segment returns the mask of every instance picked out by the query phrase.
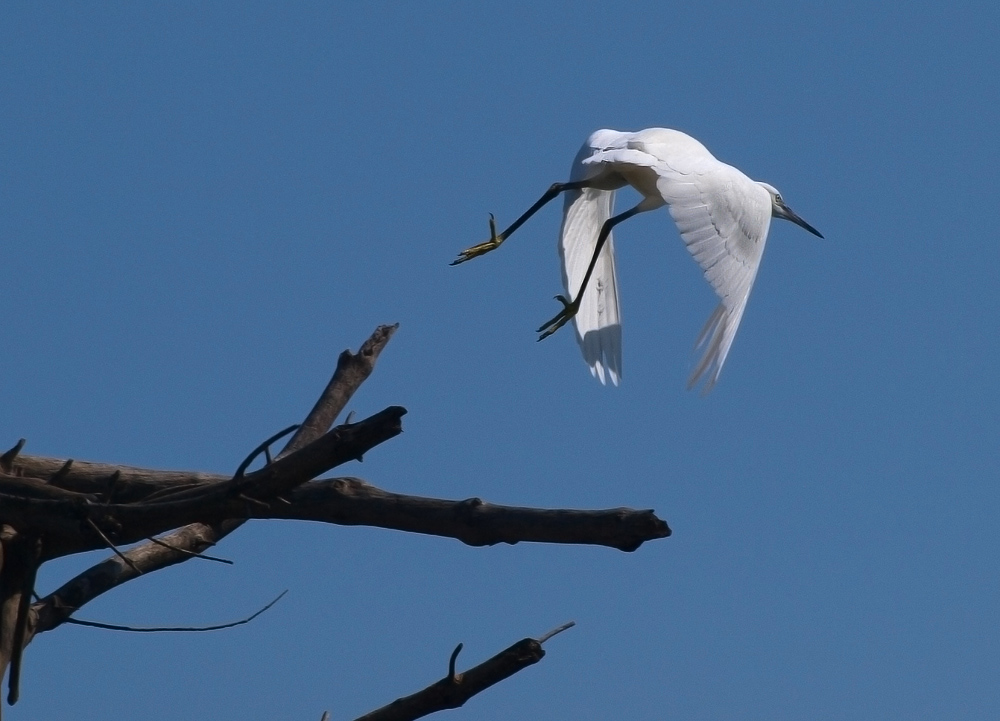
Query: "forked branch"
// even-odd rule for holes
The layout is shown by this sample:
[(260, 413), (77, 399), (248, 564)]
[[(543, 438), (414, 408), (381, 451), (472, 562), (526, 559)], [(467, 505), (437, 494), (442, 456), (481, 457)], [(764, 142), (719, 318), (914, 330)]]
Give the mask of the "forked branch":
[[(251, 518), (310, 520), (342, 525), (361, 525), (454, 538), (472, 546), (526, 542), (594, 544), (632, 552), (646, 541), (670, 536), (670, 528), (650, 510), (620, 508), (600, 510), (542, 509), (497, 505), (475, 498), (448, 501), (387, 492), (356, 478), (315, 479), (341, 464), (354, 459), (401, 432), (402, 407), (390, 407), (359, 422), (330, 428), (370, 373), (397, 326), (380, 326), (355, 354), (344, 350), (331, 380), (308, 416), (276, 457), (269, 448), (283, 433), (275, 435), (250, 454), (234, 475), (168, 471), (23, 455), (23, 440), (0, 456), (0, 672), (11, 665), (11, 702), (16, 699), (21, 651), (37, 633), (50, 631), (71, 620), (74, 613), (98, 596), (135, 578), (197, 557)], [(454, 672), (460, 645), (452, 655), (447, 677), (418, 693), (366, 715), (363, 720), (414, 719), (439, 710), (460, 706), (474, 695), (543, 658), (542, 643), (568, 625), (537, 639), (525, 639), (465, 673)], [(116, 554), (88, 569), (33, 604), (29, 604), (36, 567), (47, 559), (108, 546)], [(250, 471), (263, 455), (263, 465)], [(124, 551), (118, 547), (138, 542)]]
[[(168, 474), (168, 483), (162, 484), (163, 474), (125, 467), (60, 461), (46, 473), (50, 460), (21, 456), (24, 440), (0, 456), (0, 473), (13, 479), (22, 479), (41, 493), (28, 493), (24, 506), (31, 526), (44, 525), (41, 509), (54, 516), (92, 522), (89, 493), (104, 501), (101, 513), (120, 527), (119, 513), (136, 520), (136, 514), (163, 523), (164, 504), (185, 503), (184, 491), (202, 492), (199, 501), (205, 505), (204, 516), (155, 541), (149, 541), (96, 565), (29, 608), (33, 569), (19, 574), (21, 564), (11, 563), (5, 569), (2, 557), (20, 537), (14, 527), (5, 525), (0, 552), (0, 604), (0, 677), (12, 660), (10, 703), (16, 701), (18, 689), (14, 671), (19, 671), (21, 651), (38, 632), (55, 629), (88, 601), (135, 577), (193, 558), (239, 527), (247, 519), (246, 504), (241, 504), (236, 513), (227, 513), (233, 503), (227, 494), (219, 494), (218, 488), (235, 482), (203, 474)], [(296, 434), (295, 452), (238, 481), (240, 494), (254, 493), (268, 500), (360, 454), (399, 432), (398, 420), (406, 410), (400, 408), (384, 410), (373, 436), (358, 437), (356, 426), (327, 432), (329, 427), (369, 373), (396, 326), (380, 326), (362, 347), (363, 363), (357, 363), (353, 354), (342, 353), (334, 376), (316, 407), (323, 406), (318, 420), (310, 413), (308, 432)], [(77, 534), (77, 548), (73, 548), (72, 535), (57, 533), (60, 543), (42, 544), (49, 558), (98, 546), (84, 533)], [(161, 492), (160, 501), (141, 510), (126, 507), (131, 503), (141, 507), (143, 499)], [(153, 536), (161, 531), (154, 528), (141, 536)], [(2, 503), (2, 513), (11, 505)], [(19, 495), (25, 486), (16, 485)]]

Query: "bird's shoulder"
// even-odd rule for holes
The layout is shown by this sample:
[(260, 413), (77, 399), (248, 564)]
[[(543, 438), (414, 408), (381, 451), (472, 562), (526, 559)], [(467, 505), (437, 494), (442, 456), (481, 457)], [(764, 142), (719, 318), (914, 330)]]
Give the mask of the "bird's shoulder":
[(672, 215), (686, 241), (690, 232), (707, 240), (713, 235), (726, 244), (730, 251), (741, 257), (756, 257), (762, 249), (756, 247), (766, 239), (771, 217), (771, 200), (767, 191), (736, 168), (722, 164), (706, 172), (693, 175), (661, 174), (657, 182), (657, 189), (668, 204)]
[(667, 128), (648, 128), (634, 132), (624, 132), (608, 129), (602, 129), (595, 132), (588, 138), (585, 148), (589, 148), (589, 156), (581, 160), (585, 164), (620, 164), (653, 168), (660, 176), (674, 174), (686, 176), (707, 174), (723, 165), (699, 141), (683, 132)]
[(686, 174), (702, 174), (710, 172), (721, 164), (701, 142), (683, 132), (667, 128), (649, 128), (631, 134), (625, 141), (625, 147), (647, 154), (657, 161), (653, 166), (665, 171)]

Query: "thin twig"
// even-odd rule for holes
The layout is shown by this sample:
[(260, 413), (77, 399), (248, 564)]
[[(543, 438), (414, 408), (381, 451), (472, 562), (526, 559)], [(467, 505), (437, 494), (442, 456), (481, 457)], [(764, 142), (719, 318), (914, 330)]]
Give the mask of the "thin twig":
[(455, 672), (455, 666), (457, 658), (463, 647), (463, 643), (459, 643), (454, 650), (449, 661), (448, 678), (457, 683), (458, 679)]
[(110, 630), (138, 633), (177, 632), (200, 632), (226, 629), (249, 623), (275, 605), (288, 592), (287, 589), (269, 603), (248, 617), (238, 621), (218, 625), (198, 627), (136, 627), (103, 623), (72, 618), (68, 618), (65, 622), (70, 624)]
[(245, 459), (240, 465), (232, 478), (238, 479), (244, 476), (246, 470), (256, 458), (262, 453), (268, 452), (270, 445), (285, 436), (291, 433), (299, 428), (299, 424), (294, 424), (273, 435), (256, 447)]
[(95, 531), (110, 549), (139, 575), (143, 573), (133, 561), (125, 556), (116, 546), (101, 530), (91, 518), (87, 517), (86, 521), (91, 528)]
[(21, 438), (15, 445), (0, 456), (0, 466), (6, 473), (12, 470), (13, 463), (24, 446), (27, 439)]
[(217, 562), (229, 565), (234, 565), (234, 562), (230, 560), (198, 553), (173, 545), (155, 537), (149, 537), (145, 540), (180, 553), (188, 555), (192, 557), (210, 561)]
[(544, 644), (548, 640), (554, 636), (574, 626), (575, 626), (575, 621), (570, 621), (550, 631), (537, 639), (539, 644)]
[(248, 503), (257, 505), (259, 507), (270, 510), (270, 504), (251, 497), (241, 493), (237, 497), (244, 501)]
[(55, 472), (49, 480), (49, 483), (53, 485), (58, 485), (61, 480), (68, 474), (74, 462), (72, 458), (66, 460), (64, 464)]

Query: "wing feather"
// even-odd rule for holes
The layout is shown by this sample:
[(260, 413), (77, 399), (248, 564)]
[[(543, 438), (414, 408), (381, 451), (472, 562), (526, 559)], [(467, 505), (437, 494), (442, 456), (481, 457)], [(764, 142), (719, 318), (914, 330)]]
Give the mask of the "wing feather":
[(695, 347), (706, 349), (689, 378), (689, 388), (704, 379), (704, 392), (709, 391), (717, 381), (739, 326), (763, 254), (771, 216), (771, 201), (767, 191), (734, 168), (716, 161), (712, 166), (703, 166), (693, 173), (679, 173), (666, 165), (659, 166), (657, 186), (668, 205), (683, 240), (721, 301), (702, 330)]
[[(620, 381), (622, 363), (620, 307), (616, 274), (613, 237), (609, 236), (599, 257), (588, 287), (581, 300), (580, 310), (574, 319), (579, 344), (586, 363), (603, 385), (608, 378), (615, 386)], [(575, 298), (594, 252), (601, 227), (612, 215), (615, 191), (590, 188), (579, 191), (565, 192), (563, 219), (559, 247), (563, 270), (563, 281), (569, 298)], [(593, 179), (608, 172), (604, 166), (584, 164), (584, 160), (628, 135), (617, 131), (603, 130), (595, 132), (581, 148), (572, 166), (571, 180)], [(623, 186), (625, 181), (618, 182), (609, 177), (608, 187)]]

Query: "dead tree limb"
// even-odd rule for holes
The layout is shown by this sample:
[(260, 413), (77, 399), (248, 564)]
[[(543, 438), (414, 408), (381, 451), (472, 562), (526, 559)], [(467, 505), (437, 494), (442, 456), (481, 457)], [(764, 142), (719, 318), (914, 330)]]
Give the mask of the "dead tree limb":
[[(455, 538), (475, 547), (500, 543), (537, 542), (602, 545), (626, 551), (636, 550), (643, 542), (670, 536), (669, 526), (651, 511), (624, 509), (594, 510), (534, 509), (494, 505), (475, 499), (458, 502), (388, 493), (353, 477), (306, 483), (290, 495), (290, 504), (273, 504), (269, 509), (251, 508), (252, 517), (319, 521), (343, 525), (365, 525)], [(141, 575), (170, 565), (189, 560), (190, 554), (205, 551), (230, 530), (223, 524), (218, 527), (195, 523), (161, 538), (162, 544), (144, 544), (124, 552), (130, 563), (113, 556), (84, 571), (34, 605), (38, 633), (54, 629), (80, 608), (98, 596)]]
[(455, 501), (396, 494), (378, 488), (356, 478), (341, 478), (311, 482), (299, 487), (289, 498), (291, 504), (274, 506), (267, 510), (253, 509), (254, 517), (321, 521), (341, 525), (363, 525), (454, 538), (472, 546), (527, 542), (602, 545), (628, 552), (636, 550), (644, 542), (669, 536), (672, 530), (650, 510), (635, 510), (627, 508), (599, 510), (543, 509), (506, 506), (489, 503), (477, 498)]
[(339, 357), (337, 367), (329, 383), (304, 421), (283, 450), (281, 455), (286, 455), (303, 447), (325, 433), (343, 410), (354, 393), (373, 371), (378, 356), (398, 328), (398, 324), (379, 326), (368, 340), (363, 343), (356, 355), (347, 350), (343, 351)]
[(19, 695), (22, 654), (31, 625), (30, 602), (40, 558), (42, 542), (40, 537), (32, 534), (21, 534), (9, 526), (4, 526), (0, 536), (3, 547), (4, 566), (0, 572), (0, 660), (1, 668), (9, 668), (9, 685), (8, 704), (15, 704)]
[(574, 624), (568, 623), (544, 635), (541, 639), (525, 638), (480, 664), (463, 673), (455, 673), (455, 662), (463, 644), (458, 645), (450, 657), (448, 673), (443, 679), (412, 695), (400, 698), (381, 708), (359, 717), (356, 721), (411, 721), (438, 711), (461, 707), (472, 697), (542, 659), (546, 655), (541, 643)]
[[(382, 490), (356, 478), (316, 479), (400, 433), (404, 408), (392, 406), (358, 422), (330, 427), (368, 376), (397, 326), (380, 326), (356, 353), (342, 352), (331, 380), (302, 424), (272, 437), (249, 455), (234, 475), (153, 470), (119, 465), (23, 455), (24, 439), (0, 455), (0, 676), (9, 666), (10, 704), (18, 698), (22, 650), (35, 636), (70, 621), (73, 614), (96, 597), (135, 578), (197, 557), (251, 518), (309, 520), (342, 525), (363, 525), (454, 538), (472, 546), (525, 542), (595, 544), (632, 552), (646, 541), (670, 536), (670, 528), (652, 512), (622, 508), (599, 510), (539, 509), (496, 505), (474, 498), (458, 501), (402, 495)], [(459, 706), (475, 694), (541, 659), (543, 638), (525, 639), (462, 675), (454, 673), (455, 651), (446, 680), (362, 718), (369, 719), (417, 718), (437, 710)], [(109, 546), (116, 554), (86, 570), (36, 602), (30, 603), (37, 567), (48, 559)], [(297, 429), (281, 452), (273, 457), (269, 446), (292, 429)], [(248, 470), (262, 454), (265, 463), (254, 471)], [(118, 546), (140, 544), (122, 551)]]
[[(180, 490), (219, 483), (230, 478), (222, 475), (193, 471), (163, 471), (122, 465), (24, 455), (19, 453), (25, 444), (23, 440), (3, 455), (0, 472), (27, 478), (40, 479), (47, 485), (81, 493), (100, 495), (107, 494), (113, 477), (117, 474), (114, 499), (118, 503), (137, 502), (165, 489)], [(283, 450), (281, 456), (300, 449), (319, 438), (328, 431), (333, 422), (374, 369), (376, 361), (399, 325), (380, 325), (355, 354), (345, 350), (339, 357), (337, 366), (330, 381), (310, 413)]]
[(106, 546), (109, 539), (119, 545), (131, 543), (195, 522), (212, 524), (228, 519), (247, 519), (253, 508), (267, 505), (321, 474), (346, 462), (356, 459), (375, 446), (399, 434), (405, 409), (393, 406), (357, 423), (337, 426), (305, 446), (276, 460), (253, 473), (223, 481), (151, 494), (152, 499), (128, 503), (99, 503), (99, 497), (49, 487), (49, 495), (39, 494), (35, 487), (45, 488), (44, 481), (0, 475), (0, 523), (8, 523), (46, 536), (45, 560)]
[[(243, 509), (229, 516), (216, 509), (208, 511), (205, 518), (193, 519), (158, 543), (149, 541), (127, 552), (131, 566), (115, 556), (90, 569), (99, 580), (96, 586), (81, 594), (78, 585), (61, 597), (58, 590), (36, 604), (28, 606), (16, 589), (24, 589), (25, 579), (19, 563), (13, 563), (5, 579), (0, 564), (0, 678), (15, 656), (19, 674), (21, 652), (37, 633), (57, 627), (87, 601), (143, 572), (150, 572), (184, 561), (210, 547), (244, 523), (248, 516)], [(352, 431), (326, 430), (369, 374), (396, 327), (380, 326), (362, 347), (363, 364), (355, 363), (353, 353), (342, 353), (333, 377), (317, 406), (324, 409), (319, 420), (306, 418), (311, 427), (291, 453), (257, 472), (241, 479), (235, 489), (242, 493), (279, 494), (305, 482), (347, 460), (359, 457), (365, 450), (399, 433), (399, 419), (406, 411), (401, 408), (386, 409), (383, 413), (391, 431), (391, 420), (395, 419), (395, 429), (380, 439), (352, 437)], [(104, 506), (106, 516), (121, 510), (125, 494), (147, 479), (146, 474), (122, 467), (107, 468), (105, 464), (79, 464), (63, 460), (48, 476), (59, 484), (56, 488), (79, 493), (82, 489), (74, 487), (74, 475), (101, 467), (101, 491), (110, 502), (113, 493), (118, 503)], [(212, 498), (222, 483), (204, 482), (206, 474), (173, 476), (172, 490), (179, 492), (202, 490)], [(23, 439), (0, 457), (0, 471), (10, 475), (41, 479), (17, 460), (24, 443)], [(16, 526), (2, 525), (12, 532), (2, 539), (1, 559), (17, 536)], [(10, 692), (8, 703), (16, 702), (18, 689), (12, 665), (9, 680)], [(138, 501), (162, 489), (162, 485), (154, 484)], [(77, 552), (71, 548), (49, 551), (59, 555)], [(42, 498), (31, 506), (60, 502)], [(10, 504), (2, 502), (0, 512), (5, 512)], [(153, 531), (142, 536), (157, 535), (161, 531)], [(343, 370), (344, 364), (351, 364), (354, 368)], [(337, 400), (324, 402), (326, 395)], [(336, 414), (329, 412), (339, 404)], [(70, 516), (80, 514), (79, 507)], [(280, 462), (279, 469), (270, 468)]]

